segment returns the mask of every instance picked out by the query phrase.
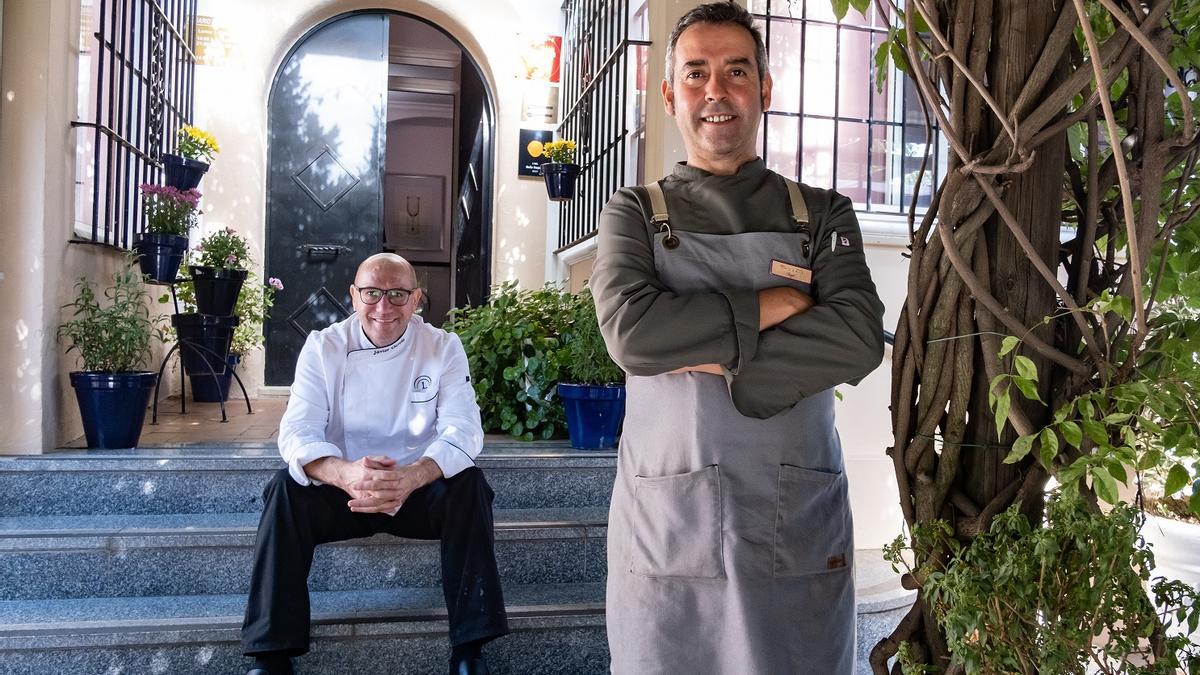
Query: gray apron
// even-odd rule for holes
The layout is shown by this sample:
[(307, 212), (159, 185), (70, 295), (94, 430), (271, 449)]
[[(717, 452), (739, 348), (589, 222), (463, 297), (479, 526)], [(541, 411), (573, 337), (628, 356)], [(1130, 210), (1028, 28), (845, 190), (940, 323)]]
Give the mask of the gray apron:
[[(607, 622), (613, 673), (635, 675), (660, 673), (785, 674), (847, 675), (854, 669), (855, 603), (853, 580), (853, 531), (839, 439), (834, 424), (834, 390), (825, 390), (768, 419), (745, 417), (735, 410), (724, 378), (709, 374), (689, 373), (627, 378), (627, 406), (609, 522), (608, 543)], [(808, 268), (807, 250), (797, 232), (767, 232), (721, 235), (673, 231), (669, 237), (666, 227), (652, 242), (657, 275), (665, 286), (679, 293), (757, 289), (788, 284), (808, 291), (807, 285), (771, 274), (772, 260)]]

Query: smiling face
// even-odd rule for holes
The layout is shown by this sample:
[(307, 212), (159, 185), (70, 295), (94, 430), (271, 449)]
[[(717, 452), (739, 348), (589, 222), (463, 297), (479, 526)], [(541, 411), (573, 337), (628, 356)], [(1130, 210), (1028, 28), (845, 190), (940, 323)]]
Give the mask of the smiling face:
[(702, 22), (690, 26), (680, 35), (675, 48), (673, 84), (663, 81), (662, 90), (667, 113), (674, 116), (687, 148), (689, 165), (720, 175), (731, 175), (744, 163), (755, 158), (758, 127), (764, 110), (770, 105), (771, 79), (768, 73), (760, 83), (755, 60), (755, 42), (747, 29), (735, 24)]
[(360, 267), (350, 292), (355, 310), (367, 336), (376, 347), (387, 346), (397, 341), (403, 334), (413, 314), (420, 305), (421, 293), (419, 289), (414, 291), (403, 306), (395, 306), (385, 297), (375, 304), (371, 305), (362, 302), (358, 289), (372, 287), (386, 290), (398, 288), (414, 289), (417, 285), (409, 266), (395, 260), (371, 258)]

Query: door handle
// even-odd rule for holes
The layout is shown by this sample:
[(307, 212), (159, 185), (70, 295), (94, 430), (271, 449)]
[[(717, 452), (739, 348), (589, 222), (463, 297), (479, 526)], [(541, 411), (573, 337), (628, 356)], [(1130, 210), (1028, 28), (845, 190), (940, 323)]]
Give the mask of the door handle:
[(341, 253), (347, 253), (352, 252), (350, 248), (345, 246), (333, 244), (302, 244), (297, 246), (297, 249), (305, 253), (307, 258), (312, 261), (321, 262), (333, 260), (337, 258)]

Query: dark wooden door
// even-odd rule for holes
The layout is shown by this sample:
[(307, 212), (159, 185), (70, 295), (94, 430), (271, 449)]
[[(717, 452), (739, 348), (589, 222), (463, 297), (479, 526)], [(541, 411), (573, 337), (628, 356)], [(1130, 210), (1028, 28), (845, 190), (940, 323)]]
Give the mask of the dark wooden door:
[(273, 86), (268, 107), (268, 170), (266, 270), (269, 276), (281, 278), (286, 288), (278, 294), (266, 327), (266, 385), (291, 385), (297, 357), (308, 333), (345, 318), (352, 311), (348, 289), (360, 260), (382, 249), (383, 164), (388, 69), (388, 16), (381, 14), (358, 14), (334, 19), (307, 35), (285, 60)]

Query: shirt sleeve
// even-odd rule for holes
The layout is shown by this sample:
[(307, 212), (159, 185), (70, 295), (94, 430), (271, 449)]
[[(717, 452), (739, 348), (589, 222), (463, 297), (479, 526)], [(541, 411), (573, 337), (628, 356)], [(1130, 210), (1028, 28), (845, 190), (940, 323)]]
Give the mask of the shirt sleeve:
[(815, 306), (760, 334), (755, 355), (738, 373), (727, 377), (734, 406), (745, 416), (765, 418), (789, 408), (805, 397), (843, 383), (856, 384), (880, 364), (884, 350), (882, 319), (884, 307), (878, 296), (867, 265), (859, 226), (850, 199), (831, 191), (806, 190), (805, 196), (816, 215), (822, 202), (829, 204), (814, 230), (813, 290)]
[(758, 338), (759, 309), (757, 292), (753, 291), (678, 293), (668, 289), (657, 276), (652, 246), (642, 209), (633, 190), (625, 187), (616, 193), (599, 217), (596, 262), (589, 282), (596, 305), (600, 328), (611, 356), (628, 374), (643, 376), (656, 375), (687, 366), (716, 363), (736, 374), (754, 355)]
[(278, 444), (279, 450), (288, 467), (291, 477), (300, 485), (321, 484), (305, 474), (304, 465), (317, 459), (328, 456), (343, 457), (342, 450), (326, 440), (326, 432), (331, 410), (325, 378), (324, 366), (321, 358), (318, 334), (314, 332), (309, 335), (299, 356), (286, 410), (280, 421)]
[(459, 336), (449, 333), (449, 339), (443, 351), (443, 368), (439, 382), (436, 429), (437, 437), (426, 449), (424, 455), (437, 463), (444, 476), (448, 478), (474, 465), (474, 460), (480, 453), (483, 443), (481, 417), (470, 376), (467, 358)]

